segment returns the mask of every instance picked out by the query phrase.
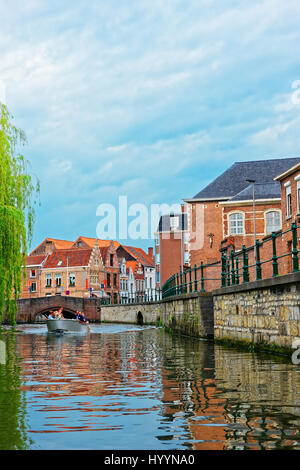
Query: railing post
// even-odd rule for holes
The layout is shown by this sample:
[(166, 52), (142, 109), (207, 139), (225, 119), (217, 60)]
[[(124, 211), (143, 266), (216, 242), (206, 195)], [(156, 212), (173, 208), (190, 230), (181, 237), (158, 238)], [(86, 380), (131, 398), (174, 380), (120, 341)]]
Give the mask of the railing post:
[(256, 278), (257, 280), (261, 280), (262, 278), (261, 264), (260, 259), (260, 244), (259, 240), (256, 240), (255, 248), (256, 250)]
[(236, 260), (236, 275), (235, 280), (237, 285), (239, 285), (239, 259), (237, 255)]
[(189, 272), (189, 280), (190, 278), (189, 287), (189, 292), (191, 293), (193, 291), (192, 278), (192, 270), (190, 267)]
[(293, 268), (293, 272), (299, 271), (298, 251), (297, 248), (297, 226), (295, 222), (293, 222), (292, 225), (292, 238), (293, 242), (292, 255)]
[(179, 275), (177, 271), (176, 278), (176, 295), (180, 294), (179, 293)]
[(234, 258), (234, 252), (232, 249), (231, 254), (231, 275), (232, 285), (235, 285), (235, 275)]
[(200, 265), (201, 273), (201, 292), (205, 292), (204, 285), (204, 268), (203, 261), (201, 261), (201, 267)]
[(187, 293), (187, 274), (185, 270), (184, 273), (184, 293)]
[(245, 245), (244, 244), (242, 248), (243, 258), (243, 283), (249, 282), (249, 277), (248, 260), (248, 256)]
[(197, 267), (195, 263), (194, 268), (195, 276), (194, 285), (194, 289), (196, 293), (198, 289), (197, 276)]
[(227, 286), (230, 286), (230, 260), (228, 256), (227, 259)]
[(183, 291), (183, 281), (182, 270), (180, 270), (180, 292), (182, 295)]
[(222, 252), (221, 257), (221, 288), (226, 287), (226, 256), (224, 252)]
[(273, 254), (272, 259), (273, 273), (273, 277), (276, 277), (278, 274), (278, 258), (276, 252), (276, 236), (275, 232), (272, 232), (272, 244)]

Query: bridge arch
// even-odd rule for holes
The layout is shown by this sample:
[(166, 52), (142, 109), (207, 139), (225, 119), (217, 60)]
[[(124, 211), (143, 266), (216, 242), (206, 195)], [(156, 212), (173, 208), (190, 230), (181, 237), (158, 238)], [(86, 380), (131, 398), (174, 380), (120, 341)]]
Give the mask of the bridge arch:
[(144, 321), (143, 315), (142, 314), (140, 310), (137, 315), (137, 324), (139, 325), (143, 325)]
[(54, 296), (50, 296), (34, 298), (19, 299), (17, 303), (18, 305), (18, 309), (16, 317), (16, 321), (22, 323), (33, 323), (43, 319), (49, 310), (56, 310), (62, 307), (64, 316), (67, 318), (71, 318), (76, 312), (76, 310), (83, 312), (89, 321), (101, 321), (101, 304), (97, 298), (86, 298), (56, 295)]
[(33, 315), (34, 315), (33, 322), (37, 322), (45, 320), (50, 312), (50, 311), (54, 311), (58, 310), (62, 307), (64, 308), (63, 309), (62, 313), (65, 319), (66, 318), (74, 318), (75, 313), (76, 315), (76, 310), (64, 307), (61, 305), (54, 305), (49, 307), (40, 309), (41, 310), (36, 310)]

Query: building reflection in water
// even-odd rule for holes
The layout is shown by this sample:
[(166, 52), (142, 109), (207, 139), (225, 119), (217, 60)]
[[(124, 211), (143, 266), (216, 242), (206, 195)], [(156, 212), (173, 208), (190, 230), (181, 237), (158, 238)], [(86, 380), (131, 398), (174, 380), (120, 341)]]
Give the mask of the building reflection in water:
[[(132, 331), (124, 326), (117, 332), (99, 326), (96, 332), (86, 336), (61, 336), (43, 334), (25, 333), (18, 335), (17, 342), (18, 354), (22, 359), (20, 374), (22, 378), (19, 392), (26, 395), (26, 406), (31, 419), (30, 434), (40, 442), (41, 435), (68, 433), (95, 431), (93, 439), (89, 433), (89, 447), (94, 448), (195, 449), (253, 449), (300, 448), (300, 370), (287, 359), (280, 360), (269, 355), (241, 352), (215, 345), (209, 341), (172, 336), (160, 329), (139, 329)], [(52, 436), (52, 446), (59, 449), (57, 440)], [(65, 440), (67, 449), (70, 442)], [(45, 446), (45, 439), (40, 445)]]

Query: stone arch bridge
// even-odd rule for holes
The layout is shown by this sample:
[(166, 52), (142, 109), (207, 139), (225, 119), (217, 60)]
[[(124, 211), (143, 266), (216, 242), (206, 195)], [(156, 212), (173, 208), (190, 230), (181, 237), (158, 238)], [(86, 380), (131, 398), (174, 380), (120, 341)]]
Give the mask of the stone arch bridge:
[(84, 298), (55, 295), (57, 296), (51, 296), (36, 298), (21, 299), (17, 301), (18, 309), (16, 317), (16, 321), (22, 323), (33, 323), (45, 318), (45, 314), (49, 312), (49, 310), (55, 310), (61, 307), (63, 308), (63, 312), (67, 318), (67, 316), (74, 313), (78, 310), (85, 313), (86, 316), (90, 321), (95, 322), (101, 321), (101, 307), (99, 299), (93, 298)]

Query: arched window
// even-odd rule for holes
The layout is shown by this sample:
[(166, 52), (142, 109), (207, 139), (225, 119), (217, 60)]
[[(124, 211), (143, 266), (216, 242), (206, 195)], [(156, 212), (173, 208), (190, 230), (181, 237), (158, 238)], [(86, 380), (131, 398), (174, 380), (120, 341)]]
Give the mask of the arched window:
[(241, 213), (234, 213), (230, 215), (229, 216), (229, 233), (230, 235), (234, 235), (243, 234), (244, 232), (244, 215)]
[(270, 211), (265, 214), (266, 228), (266, 233), (269, 234), (273, 232), (273, 231), (277, 231), (281, 229), (281, 221), (280, 212), (278, 211)]

